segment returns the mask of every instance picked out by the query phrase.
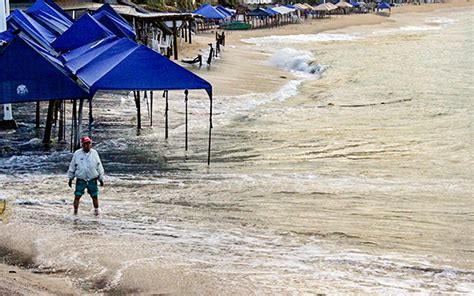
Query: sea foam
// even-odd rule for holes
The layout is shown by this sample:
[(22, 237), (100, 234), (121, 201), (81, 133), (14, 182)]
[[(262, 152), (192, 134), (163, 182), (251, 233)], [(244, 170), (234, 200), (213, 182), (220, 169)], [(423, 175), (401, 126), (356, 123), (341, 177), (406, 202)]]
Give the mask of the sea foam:
[[(318, 78), (327, 68), (327, 66), (320, 64), (315, 63), (315, 58), (313, 54), (309, 51), (298, 50), (290, 48), (282, 48), (284, 49), (277, 50), (270, 58), (268, 62), (273, 66), (293, 72), (297, 72), (309, 74), (315, 74), (318, 76), (313, 78)], [(312, 77), (304, 77), (306, 78), (310, 78)]]
[(322, 33), (320, 34), (310, 34), (288, 35), (283, 35), (281, 36), (273, 35), (265, 37), (254, 38), (242, 39), (242, 41), (246, 43), (250, 43), (259, 45), (274, 44), (293, 44), (304, 43), (319, 42), (342, 41), (351, 41), (356, 40), (361, 38), (355, 34), (334, 34)]

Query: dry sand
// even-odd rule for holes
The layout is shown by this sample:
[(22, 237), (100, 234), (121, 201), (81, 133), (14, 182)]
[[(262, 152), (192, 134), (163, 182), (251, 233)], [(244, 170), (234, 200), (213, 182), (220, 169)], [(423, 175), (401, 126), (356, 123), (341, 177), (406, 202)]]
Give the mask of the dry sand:
[[(227, 32), (226, 46), (221, 58), (212, 64), (209, 70), (205, 65), (200, 69), (192, 68), (199, 75), (210, 82), (214, 88), (215, 95), (237, 95), (252, 92), (269, 92), (277, 90), (285, 80), (290, 78), (288, 72), (279, 70), (263, 64), (267, 53), (263, 52), (248, 52), (248, 45), (242, 43), (239, 39), (272, 35), (311, 34), (353, 26), (377, 24), (384, 22), (393, 22), (391, 18), (370, 14), (355, 14), (351, 15), (334, 16), (329, 19), (319, 20), (309, 20), (302, 24), (290, 25), (272, 29), (267, 29)], [(30, 270), (4, 264), (0, 264), (0, 295), (84, 295), (88, 293), (73, 285), (70, 280), (57, 274), (36, 273)], [(472, 2), (464, 0), (454, 0), (449, 3), (438, 4), (410, 5), (394, 8), (391, 14), (402, 13), (420, 13), (433, 11), (439, 9), (462, 7), (472, 8)], [(193, 40), (193, 45), (182, 43), (180, 57), (193, 57), (199, 53), (201, 49), (206, 49), (208, 43), (214, 40), (214, 32), (198, 34)], [(258, 71), (255, 70), (258, 65)]]

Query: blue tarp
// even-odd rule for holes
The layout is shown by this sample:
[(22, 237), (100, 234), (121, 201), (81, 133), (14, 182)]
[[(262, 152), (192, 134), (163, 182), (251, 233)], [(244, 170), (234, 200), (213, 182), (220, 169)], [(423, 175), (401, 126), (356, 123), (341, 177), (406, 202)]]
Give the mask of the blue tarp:
[[(88, 89), (88, 95), (93, 96), (97, 90), (152, 90), (205, 89), (211, 97), (213, 86), (195, 74), (146, 47), (142, 46), (127, 38), (119, 38), (96, 19), (87, 14), (74, 23), (62, 34), (56, 38), (53, 33), (22, 11), (16, 10), (8, 19), (9, 28), (15, 30), (2, 33), (0, 38), (12, 44), (2, 46), (2, 68), (6, 69), (0, 78), (1, 91), (6, 92), (12, 90), (10, 75), (14, 80), (16, 76), (11, 74), (16, 71), (22, 74), (31, 86), (21, 83), (31, 90), (26, 97), (21, 86), (22, 96), (11, 99), (12, 102), (23, 102), (29, 100), (41, 100), (84, 97), (85, 94), (81, 86)], [(48, 4), (50, 0), (41, 0), (29, 11), (35, 15), (53, 14), (66, 25), (68, 19), (61, 16), (63, 12), (53, 13), (57, 6)], [(107, 7), (95, 13), (95, 17), (105, 16), (116, 24), (124, 25), (120, 29), (127, 27), (122, 18), (111, 13)], [(75, 73), (81, 82), (79, 84), (71, 78)], [(12, 94), (5, 94), (3, 99), (12, 98)], [(71, 95), (65, 90), (66, 86), (71, 88)], [(63, 53), (61, 57), (51, 46)], [(43, 85), (43, 89), (38, 88)]]
[(62, 34), (65, 31), (73, 24), (73, 21), (68, 18), (61, 12), (55, 9), (43, 0), (38, 0), (25, 12), (32, 17), (37, 21), (46, 27), (51, 31), (56, 33), (58, 35)]
[[(89, 67), (89, 70), (93, 68), (97, 71), (88, 75), (84, 75), (82, 71), (81, 78), (87, 85), (91, 86), (95, 80), (99, 79), (104, 74), (111, 69), (120, 61), (120, 57), (126, 56), (131, 50), (135, 49), (138, 45), (126, 38), (122, 39), (118, 39), (114, 38), (92, 47), (88, 51), (84, 52), (66, 63), (66, 67), (75, 74), (81, 69), (92, 64), (96, 64), (98, 67)], [(76, 54), (76, 51), (82, 51), (84, 47), (71, 51), (71, 54)]]
[(359, 2), (352, 0), (351, 0), (350, 4), (354, 7), (360, 7), (360, 6)]
[(32, 18), (22, 11), (17, 9), (7, 18), (7, 22), (8, 28), (11, 28), (15, 30), (19, 30), (27, 34), (32, 38), (38, 43), (44, 47), (49, 49), (51, 43), (55, 40), (56, 36), (50, 31), (44, 27)]
[(270, 13), (265, 10), (266, 9), (261, 8), (257, 8), (257, 9), (252, 10), (246, 14), (249, 16), (260, 17), (266, 17), (274, 15)]
[(55, 49), (62, 52), (66, 52), (84, 45), (107, 37), (114, 36), (114, 34), (104, 26), (91, 16), (89, 14), (85, 14), (65, 32), (55, 40), (52, 44)]
[(193, 13), (201, 15), (207, 19), (217, 20), (221, 20), (227, 18), (227, 16), (218, 11), (218, 10), (211, 5), (209, 4), (205, 4), (200, 7), (201, 8), (196, 9)]
[(275, 11), (270, 8), (264, 8), (266, 9), (262, 9), (269, 14), (271, 16), (279, 14), (279, 12)]
[[(95, 54), (97, 55), (99, 49), (105, 50), (119, 40), (117, 37), (113, 36), (112, 37), (108, 37), (85, 45), (71, 51), (62, 55), (61, 57), (66, 64), (79, 57), (85, 57), (86, 55)], [(76, 68), (76, 70), (78, 69), (80, 68)]]
[(221, 13), (227, 16), (227, 17), (231, 17), (235, 14), (231, 11), (230, 11), (226, 8), (221, 5), (219, 5), (215, 7), (217, 11), (218, 10)]
[(27, 102), (42, 100), (71, 99), (88, 97), (88, 94), (62, 69), (46, 58), (20, 36), (16, 36), (6, 45), (0, 47), (0, 63), (2, 66), (2, 71), (0, 71), (0, 104)]
[(1, 32), (0, 33), (0, 41), (2, 45), (3, 43), (4, 42), (8, 42), (14, 38), (15, 36), (15, 34), (13, 34), (13, 29), (8, 29), (7, 31)]
[(132, 27), (128, 23), (124, 22), (120, 19), (118, 19), (107, 11), (104, 10), (94, 14), (91, 16), (98, 21), (118, 37), (120, 38), (125, 37), (131, 39), (135, 41), (136, 35)]
[(389, 9), (390, 11), (391, 7), (390, 4), (389, 4), (385, 2), (381, 2), (377, 5), (377, 9)]
[[(212, 87), (209, 83), (190, 71), (146, 47), (135, 43), (127, 39), (121, 39), (120, 41), (101, 53), (91, 60), (77, 72), (77, 75), (89, 88), (92, 95), (98, 90), (169, 90), (192, 89), (205, 89), (211, 97), (212, 93)], [(77, 58), (82, 59), (82, 56)]]
[(128, 23), (128, 21), (119, 14), (107, 3), (105, 3), (98, 9), (93, 13), (91, 14), (93, 15), (97, 14), (101, 12), (105, 11), (124, 23), (129, 25), (131, 30), (134, 31), (133, 27)]

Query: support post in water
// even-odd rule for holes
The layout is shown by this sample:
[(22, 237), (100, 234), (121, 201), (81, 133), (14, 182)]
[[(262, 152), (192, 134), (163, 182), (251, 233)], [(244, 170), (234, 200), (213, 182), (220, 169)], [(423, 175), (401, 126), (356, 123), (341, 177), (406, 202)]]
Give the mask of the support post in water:
[(209, 123), (209, 134), (208, 151), (208, 165), (210, 165), (210, 161), (211, 145), (211, 132), (213, 127), (212, 122), (212, 93), (210, 96), (210, 106)]
[(168, 139), (168, 109), (169, 111), (168, 104), (168, 92), (166, 89), (163, 93), (163, 97), (164, 97), (166, 101), (165, 104), (165, 139)]
[(153, 91), (150, 91), (150, 126), (153, 126)]
[(188, 148), (188, 90), (185, 90), (184, 95), (185, 93), (185, 149), (187, 152)]
[(75, 143), (76, 143), (75, 150), (79, 149), (80, 147), (80, 139), (82, 136), (82, 124), (83, 112), (84, 98), (80, 98), (82, 99), (79, 99), (79, 106), (78, 111), (77, 124), (76, 128), (77, 128), (76, 134), (76, 138)]
[(38, 129), (40, 128), (40, 101), (37, 101), (36, 104), (36, 113), (35, 124), (35, 128)]
[(140, 98), (140, 91), (134, 91), (135, 102), (137, 111), (137, 130), (140, 130), (141, 128), (141, 115)]
[(49, 101), (47, 117), (46, 122), (45, 129), (43, 137), (43, 144), (48, 145), (51, 143), (51, 135), (53, 122), (54, 118), (53, 119), (55, 106), (56, 105), (56, 101), (51, 101), (53, 100)]
[(93, 117), (93, 113), (92, 98), (89, 98), (88, 102), (89, 104), (89, 119), (88, 132), (88, 136), (91, 137), (92, 137), (92, 124), (94, 120)]

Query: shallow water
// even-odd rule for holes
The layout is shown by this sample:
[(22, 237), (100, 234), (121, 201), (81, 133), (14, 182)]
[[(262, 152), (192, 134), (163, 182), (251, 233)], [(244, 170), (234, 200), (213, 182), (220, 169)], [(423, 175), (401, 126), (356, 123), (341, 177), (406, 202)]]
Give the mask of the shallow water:
[(170, 139), (163, 141), (162, 105), (156, 108), (154, 129), (146, 128), (138, 138), (133, 129), (133, 101), (122, 94), (100, 97), (96, 104), (104, 108), (96, 114), (96, 148), (102, 156), (108, 176), (101, 198), (102, 214), (97, 219), (92, 215), (90, 199), (83, 198), (79, 217), (70, 216), (72, 201), (65, 174), (71, 154), (59, 151), (47, 154), (32, 152), (0, 159), (0, 197), (8, 199), (10, 215), (0, 234), (0, 254), (14, 252), (7, 260), (28, 265), (40, 272), (65, 275), (87, 290), (102, 292), (157, 292), (183, 294), (301, 294), (345, 292), (396, 294), (412, 292), (470, 293), (474, 288), (474, 209), (472, 203), (472, 105), (474, 61), (472, 56), (473, 16), (471, 10), (438, 12), (429, 17), (395, 15), (397, 24), (349, 28), (328, 34), (251, 39), (248, 46), (273, 52), (268, 63), (293, 71), (298, 80), (288, 82), (278, 93), (215, 98), (212, 165), (206, 167), (208, 103), (204, 94), (197, 92), (190, 101), (190, 149), (184, 154), (183, 107), (179, 93), (172, 93)]

